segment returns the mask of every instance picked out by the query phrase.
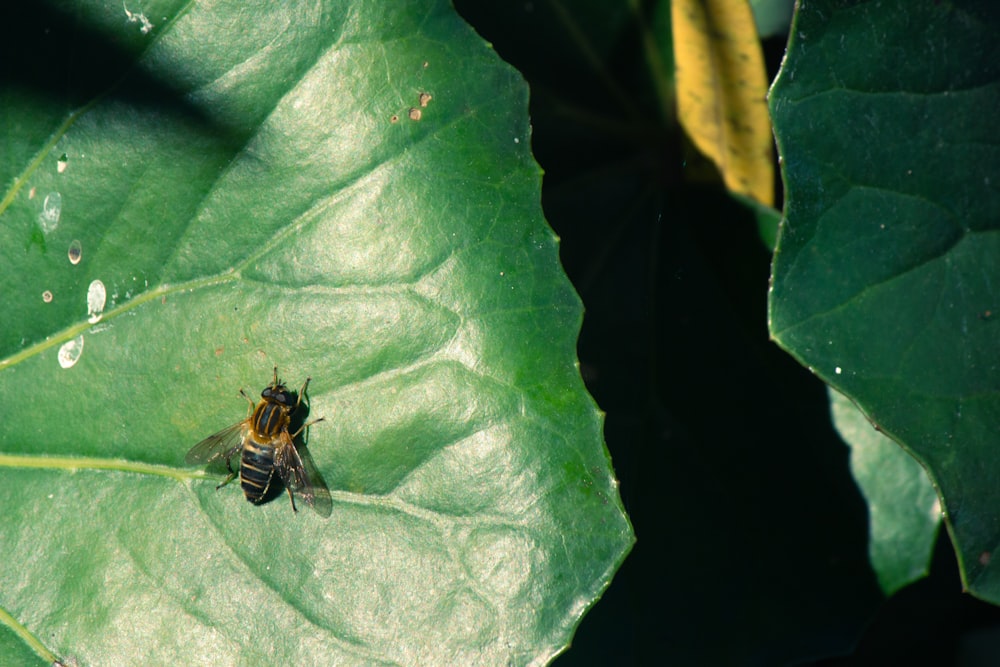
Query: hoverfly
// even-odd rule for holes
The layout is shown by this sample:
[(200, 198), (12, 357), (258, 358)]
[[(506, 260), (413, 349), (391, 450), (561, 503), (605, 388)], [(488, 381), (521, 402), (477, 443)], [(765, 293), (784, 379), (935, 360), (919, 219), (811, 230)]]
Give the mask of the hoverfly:
[[(188, 465), (214, 464), (219, 468), (223, 460), (229, 476), (215, 488), (223, 487), (239, 475), (242, 489), (248, 501), (254, 504), (260, 504), (271, 498), (275, 474), (281, 480), (291, 500), (293, 511), (297, 511), (293, 491), (320, 515), (326, 517), (332, 513), (332, 500), (323, 480), (307, 455), (304, 459), (296, 448), (295, 440), (307, 427), (324, 419), (320, 418), (303, 425), (293, 433), (289, 433), (292, 415), (300, 405), (311, 378), (307, 378), (297, 395), (289, 391), (279, 379), (275, 365), (273, 382), (262, 390), (260, 403), (255, 403), (241, 388), (240, 393), (251, 404), (248, 418), (214, 434), (195, 445), (188, 453), (185, 460)], [(233, 470), (232, 460), (239, 452), (240, 458), (238, 472)]]

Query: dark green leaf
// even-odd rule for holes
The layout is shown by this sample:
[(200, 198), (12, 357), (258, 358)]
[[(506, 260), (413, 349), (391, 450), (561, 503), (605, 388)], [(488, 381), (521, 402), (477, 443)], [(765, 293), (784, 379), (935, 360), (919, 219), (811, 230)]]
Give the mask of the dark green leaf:
[(787, 206), (774, 263), (770, 311), (772, 335), (804, 364), (859, 405), (871, 420), (923, 462), (939, 491), (968, 589), (978, 596), (1000, 603), (1000, 570), (990, 562), (1000, 536), (995, 512), (1000, 503), (1000, 463), (995, 454), (1000, 408), (1000, 348), (996, 345), (998, 301), (995, 286), (1000, 284), (1000, 150), (990, 109), (1000, 107), (1000, 13), (995, 3), (978, 0), (933, 3), (816, 1), (802, 2), (784, 66), (771, 94), (772, 115), (785, 169)]
[[(519, 664), (544, 661), (565, 648), (580, 617), (606, 587), (633, 540), (601, 438), (601, 417), (582, 385), (574, 355), (582, 308), (558, 263), (556, 238), (542, 218), (539, 203), (540, 172), (530, 153), (526, 85), (442, 2), (359, 2), (120, 5), (80, 2), (67, 14), (46, 5), (32, 24), (6, 22), (2, 30), (36, 53), (34, 73), (5, 87), (6, 192), (0, 210), (0, 254), (9, 277), (6, 324), (0, 330), (0, 402), (7, 406), (0, 452), (0, 494), (8, 519), (0, 530), (0, 605), (57, 655), (84, 664)], [(260, 392), (275, 366), (294, 389), (310, 374), (310, 416), (327, 419), (310, 430), (309, 450), (335, 498), (329, 521), (306, 509), (293, 516), (286, 498), (255, 508), (234, 484), (216, 492), (217, 479), (182, 465), (188, 447), (247, 414), (237, 389)]]

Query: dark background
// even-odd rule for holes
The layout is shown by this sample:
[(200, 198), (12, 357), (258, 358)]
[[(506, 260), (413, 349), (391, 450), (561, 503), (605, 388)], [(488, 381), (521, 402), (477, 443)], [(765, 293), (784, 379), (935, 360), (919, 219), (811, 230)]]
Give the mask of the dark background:
[[(638, 541), (604, 596), (582, 620), (571, 648), (555, 662), (560, 667), (591, 665), (769, 665), (1000, 664), (1000, 613), (962, 592), (955, 558), (945, 531), (939, 536), (930, 575), (885, 601), (867, 562), (867, 511), (848, 469), (848, 451), (831, 426), (825, 386), (768, 340), (766, 309), (770, 252), (758, 235), (754, 215), (733, 201), (692, 151), (656, 97), (641, 33), (657, 23), (654, 3), (641, 3), (637, 14), (621, 2), (583, 8), (553, 1), (520, 3), (455, 0), (457, 10), (530, 84), (534, 153), (544, 171), (542, 207), (561, 240), (561, 258), (587, 309), (578, 348), (585, 381), (607, 417), (605, 435)], [(770, 80), (779, 68), (785, 36), (764, 43)]]

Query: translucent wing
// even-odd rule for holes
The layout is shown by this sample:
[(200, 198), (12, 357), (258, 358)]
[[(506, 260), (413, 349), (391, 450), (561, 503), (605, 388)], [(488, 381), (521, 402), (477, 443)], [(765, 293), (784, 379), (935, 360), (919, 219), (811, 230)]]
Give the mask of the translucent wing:
[(197, 465), (208, 464), (212, 467), (226, 469), (224, 464), (228, 461), (242, 448), (245, 436), (249, 426), (249, 420), (244, 420), (218, 432), (206, 438), (194, 446), (186, 455), (185, 462), (189, 465)]
[(325, 482), (306, 451), (302, 457), (297, 449), (289, 434), (285, 431), (279, 435), (280, 444), (276, 447), (275, 458), (275, 466), (285, 486), (300, 497), (321, 516), (328, 517), (332, 512), (332, 500)]

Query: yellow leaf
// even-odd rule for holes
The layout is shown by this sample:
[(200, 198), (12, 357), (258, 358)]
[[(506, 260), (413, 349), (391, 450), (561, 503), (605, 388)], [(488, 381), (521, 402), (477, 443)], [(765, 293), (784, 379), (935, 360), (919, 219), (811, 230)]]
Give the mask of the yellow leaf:
[(751, 10), (746, 0), (672, 0), (672, 23), (679, 121), (696, 147), (717, 165), (727, 187), (735, 193), (748, 196), (767, 206), (773, 205), (773, 180), (772, 135), (766, 102), (767, 76)]

